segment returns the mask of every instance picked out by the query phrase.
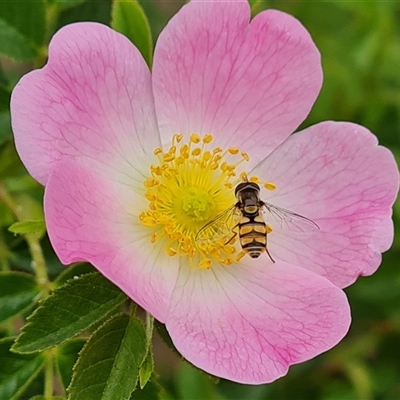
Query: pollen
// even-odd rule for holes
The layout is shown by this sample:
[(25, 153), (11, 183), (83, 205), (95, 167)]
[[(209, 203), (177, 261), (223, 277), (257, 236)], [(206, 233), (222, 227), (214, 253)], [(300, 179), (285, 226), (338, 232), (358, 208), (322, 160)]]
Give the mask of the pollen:
[(238, 166), (249, 160), (248, 154), (235, 147), (224, 149), (213, 145), (214, 138), (210, 133), (203, 136), (193, 132), (188, 138), (178, 133), (174, 135), (169, 148), (164, 149), (158, 148), (153, 151), (158, 161), (150, 167), (149, 176), (143, 183), (145, 190), (144, 195), (148, 202), (148, 209), (143, 211), (139, 215), (139, 223), (149, 230), (149, 242), (154, 243), (161, 241), (165, 246), (165, 253), (172, 257), (180, 256), (189, 258), (189, 264), (196, 268), (211, 269), (214, 261), (230, 266), (236, 259), (238, 250), (229, 239), (234, 234), (229, 231), (229, 238), (223, 237), (216, 240), (213, 236), (199, 244), (196, 240), (196, 235), (202, 227), (236, 202), (233, 189), (240, 181), (242, 175), (237, 173)]

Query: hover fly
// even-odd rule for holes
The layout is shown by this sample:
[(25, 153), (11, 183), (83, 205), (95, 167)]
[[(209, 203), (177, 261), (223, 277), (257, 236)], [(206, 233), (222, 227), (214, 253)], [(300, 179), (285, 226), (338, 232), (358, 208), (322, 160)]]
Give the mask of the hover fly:
[(311, 220), (303, 216), (271, 204), (260, 199), (260, 188), (258, 184), (250, 181), (246, 181), (237, 185), (235, 189), (236, 203), (218, 215), (199, 230), (195, 238), (198, 243), (215, 242), (225, 237), (230, 239), (225, 244), (231, 243), (238, 234), (243, 252), (253, 258), (257, 258), (265, 251), (273, 263), (274, 261), (267, 247), (267, 235), (270, 230), (269, 225), (265, 222), (263, 214), (268, 213), (278, 222), (282, 225), (285, 224), (291, 228), (300, 232), (305, 232), (319, 229), (318, 225)]

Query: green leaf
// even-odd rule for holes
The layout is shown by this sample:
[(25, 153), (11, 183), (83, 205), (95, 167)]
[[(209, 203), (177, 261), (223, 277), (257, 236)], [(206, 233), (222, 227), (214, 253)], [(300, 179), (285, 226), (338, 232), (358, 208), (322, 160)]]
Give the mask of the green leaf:
[(16, 354), (10, 351), (10, 347), (15, 339), (13, 338), (0, 339), (0, 399), (9, 400), (14, 399), (24, 391), (41, 370), (44, 364), (44, 359), (43, 355), (26, 355)]
[(25, 221), (17, 222), (11, 225), (8, 229), (11, 232), (17, 234), (36, 234), (40, 237), (44, 235), (46, 228), (44, 220), (27, 220)]
[(52, 293), (49, 297), (45, 299), (28, 319), (13, 347), (13, 351), (24, 353), (37, 352), (58, 345), (80, 333), (108, 315), (125, 301), (126, 297), (120, 290), (98, 273), (91, 273), (69, 281)]
[(153, 49), (151, 32), (149, 23), (143, 9), (137, 0), (114, 0), (113, 3), (111, 17), (111, 27), (117, 31), (123, 34), (130, 39), (133, 44), (137, 47), (146, 61), (149, 67), (151, 66)]
[(86, 341), (85, 339), (78, 338), (70, 341), (62, 345), (56, 349), (56, 358), (57, 368), (61, 378), (62, 383), (65, 388), (69, 385), (71, 381), (73, 368), (78, 358), (79, 353), (82, 349)]
[(45, 0), (26, 0), (22, 1), (8, 0), (2, 0), (0, 3), (0, 18), (15, 29), (29, 43), (35, 48), (40, 48), (44, 43), (46, 28), (46, 15)]
[[(0, 161), (1, 159), (0, 168), (0, 179), (4, 179), (20, 175), (23, 170), (19, 156), (17, 154), (14, 143), (10, 140), (6, 141), (11, 131), (6, 128), (4, 131), (4, 136), (0, 131)], [(3, 112), (0, 112), (0, 130), (2, 126), (1, 116)]]
[(11, 125), (10, 114), (9, 110), (0, 110), (0, 145), (11, 138)]
[(56, 287), (58, 287), (62, 285), (71, 279), (75, 279), (80, 276), (84, 274), (91, 273), (95, 272), (95, 270), (93, 266), (92, 266), (88, 263), (77, 263), (70, 266), (69, 266), (59, 275), (54, 283)]
[(180, 394), (180, 398), (183, 400), (203, 399), (214, 400), (222, 400), (223, 398), (217, 391), (213, 379), (202, 371), (194, 367), (188, 363), (182, 363), (180, 373), (177, 375), (178, 379), (178, 387)]
[(32, 48), (27, 41), (18, 30), (11, 26), (5, 21), (0, 18), (0, 54), (11, 59), (18, 62), (31, 60), (35, 58), (36, 54)]
[(42, 395), (38, 395), (28, 399), (31, 400), (68, 400), (64, 397), (58, 396), (46, 397)]
[(0, 323), (11, 317), (16, 315), (34, 303), (35, 299), (40, 293), (40, 289), (37, 285), (33, 277), (29, 275), (16, 272), (4, 272), (0, 274)]
[(130, 400), (174, 400), (174, 398), (168, 395), (164, 388), (162, 388), (160, 384), (153, 379), (142, 389), (139, 388), (132, 393)]
[(83, 3), (84, 3), (85, 0), (59, 0), (57, 1), (56, 1), (58, 9), (60, 10), (64, 10), (78, 6)]
[(139, 381), (140, 389), (143, 389), (149, 381), (154, 370), (154, 362), (152, 349), (151, 344), (151, 342), (148, 346), (147, 353), (141, 366), (140, 365), (139, 374)]
[(69, 400), (120, 400), (129, 399), (137, 384), (139, 367), (142, 363), (146, 353), (146, 335), (142, 324), (137, 318), (130, 318), (124, 314), (120, 314), (108, 321), (95, 332), (85, 345), (76, 364), (71, 384), (68, 390), (70, 394)]

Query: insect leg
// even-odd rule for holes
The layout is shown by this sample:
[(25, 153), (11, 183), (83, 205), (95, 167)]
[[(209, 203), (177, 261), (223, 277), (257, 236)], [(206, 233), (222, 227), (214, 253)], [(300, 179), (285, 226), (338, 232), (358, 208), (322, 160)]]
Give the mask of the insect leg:
[(269, 235), (266, 235), (266, 239), (265, 250), (272, 262), (275, 263), (275, 261), (272, 257), (267, 247), (267, 236)]

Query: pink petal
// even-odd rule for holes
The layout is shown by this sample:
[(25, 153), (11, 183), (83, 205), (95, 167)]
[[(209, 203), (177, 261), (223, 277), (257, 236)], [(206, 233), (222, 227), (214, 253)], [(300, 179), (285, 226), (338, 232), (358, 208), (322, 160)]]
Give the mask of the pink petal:
[(302, 234), (296, 233), (283, 223), (283, 229), (279, 229), (279, 224), (271, 218), (271, 224), (275, 230), (269, 236), (269, 249), (273, 257), (307, 268), (324, 276), (342, 288), (354, 282), (359, 275), (369, 275), (376, 271), (381, 261), (381, 253), (389, 249), (393, 240), (392, 206), (397, 195), (399, 184), (399, 172), (393, 156), (389, 150), (377, 145), (377, 138), (363, 127), (351, 123), (324, 122), (293, 135), (255, 169), (254, 173), (264, 180), (273, 181), (277, 186), (277, 190), (263, 194), (265, 200), (303, 215), (315, 221), (320, 227), (320, 231)]
[(350, 322), (350, 312), (345, 293), (323, 277), (305, 270), (280, 261), (274, 264), (260, 260), (244, 260), (245, 264), (225, 267), (215, 266), (209, 270), (197, 270), (189, 268), (181, 268), (172, 299), (166, 324), (175, 345), (182, 355), (195, 365), (212, 374), (242, 383), (257, 384), (270, 382), (286, 374), (289, 366), (310, 359), (336, 345), (347, 332)]
[(132, 175), (136, 180), (143, 170), (148, 171), (149, 158), (145, 155), (152, 152), (159, 144), (159, 137), (155, 115), (149, 70), (137, 49), (125, 37), (103, 25), (94, 23), (79, 23), (66, 26), (56, 33), (51, 42), (49, 50), (49, 62), (44, 68), (31, 72), (23, 77), (14, 90), (11, 103), (12, 119), (17, 149), (26, 167), (34, 178), (45, 185), (53, 165), (63, 157), (80, 160), (95, 169), (112, 175), (122, 181), (126, 180), (131, 183)]
[(45, 193), (45, 215), (50, 239), (57, 254), (63, 263), (67, 264), (78, 261), (89, 261), (106, 277), (117, 285), (131, 298), (161, 321), (165, 320), (166, 312), (173, 287), (177, 276), (178, 264), (177, 259), (165, 255), (165, 244), (161, 243), (151, 244), (149, 230), (138, 224), (138, 213), (143, 210), (147, 201), (135, 194), (132, 188), (105, 179), (74, 162), (62, 161), (55, 166), (49, 178)]
[(196, 1), (185, 5), (172, 19), (159, 37), (154, 56), (153, 83), (157, 114), (162, 137), (166, 140), (173, 133), (180, 132), (186, 134), (196, 132), (200, 134), (211, 133), (215, 135), (219, 146), (239, 146), (251, 154), (253, 162), (259, 161), (268, 154), (290, 134), (306, 117), (320, 89), (322, 82), (320, 56), (308, 33), (300, 23), (289, 15), (273, 10), (263, 12), (256, 16), (249, 25), (250, 11), (247, 1), (235, 2), (220, 1), (204, 2)]

